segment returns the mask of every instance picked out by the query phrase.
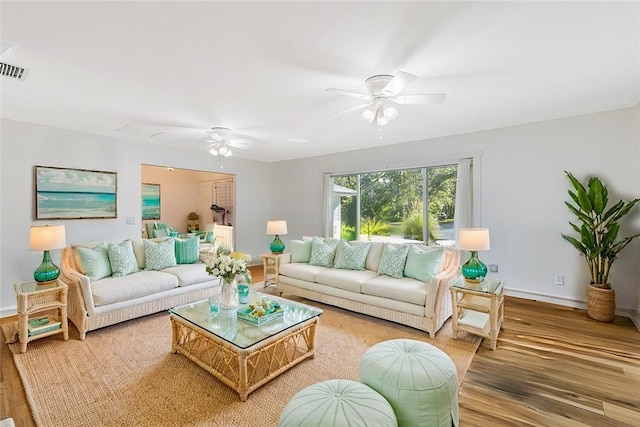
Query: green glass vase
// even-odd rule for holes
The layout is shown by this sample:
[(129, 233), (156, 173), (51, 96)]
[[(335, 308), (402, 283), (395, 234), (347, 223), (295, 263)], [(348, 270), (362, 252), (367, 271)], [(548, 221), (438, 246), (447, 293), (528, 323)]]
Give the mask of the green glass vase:
[(275, 235), (275, 239), (271, 242), (270, 249), (272, 253), (277, 254), (283, 253), (285, 246), (284, 242), (280, 239), (279, 235)]
[(34, 273), (34, 279), (38, 282), (46, 282), (54, 280), (58, 278), (60, 271), (59, 269), (51, 260), (50, 254), (48, 250), (45, 249), (42, 262), (39, 266)]
[(482, 281), (487, 273), (487, 266), (479, 260), (477, 255), (477, 251), (470, 251), (471, 257), (461, 268), (464, 278), (471, 281)]

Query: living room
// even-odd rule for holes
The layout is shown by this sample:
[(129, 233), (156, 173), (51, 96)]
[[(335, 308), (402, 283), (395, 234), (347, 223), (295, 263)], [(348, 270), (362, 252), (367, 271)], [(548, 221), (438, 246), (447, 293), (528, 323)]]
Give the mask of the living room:
[[(393, 74), (401, 70), (420, 74), (401, 61), (402, 51), (363, 67), (347, 61), (325, 73), (330, 76), (317, 85), (308, 74), (302, 78), (312, 83), (325, 103), (319, 127), (331, 127), (331, 123), (354, 122), (369, 140), (367, 147), (347, 145), (349, 136), (334, 135), (335, 143), (350, 148), (276, 157), (281, 146), (260, 141), (220, 161), (203, 150), (124, 137), (90, 124), (104, 114), (113, 112), (81, 105), (82, 115), (65, 120), (65, 104), (51, 105), (46, 98), (21, 98), (20, 94), (44, 72), (58, 76), (61, 91), (73, 91), (72, 83), (63, 79), (65, 68), (85, 66), (80, 59), (67, 63), (64, 56), (49, 60), (58, 67), (44, 71), (24, 62), (31, 70), (24, 81), (2, 80), (1, 173), (0, 313), (4, 316), (16, 314), (16, 299), (12, 284), (29, 280), (43, 253), (29, 250), (29, 227), (44, 224), (34, 219), (34, 165), (117, 172), (117, 219), (50, 221), (66, 227), (66, 243), (114, 240), (139, 237), (141, 165), (146, 164), (236, 175), (235, 247), (258, 259), (268, 248), (272, 237), (265, 234), (266, 221), (277, 218), (287, 219), (288, 231), (284, 242), (306, 235), (323, 235), (324, 174), (418, 167), (473, 157), (476, 189), (475, 225), (490, 228), (492, 249), (481, 254), (484, 263), (498, 265), (499, 271), (489, 275), (504, 280), (506, 295), (584, 309), (588, 276), (583, 259), (560, 235), (570, 231), (571, 215), (565, 204), (569, 187), (565, 169), (581, 179), (598, 175), (611, 187), (611, 198), (631, 199), (640, 195), (640, 79), (638, 39), (639, 6), (637, 2), (607, 4), (595, 2), (591, 6), (577, 3), (573, 6), (549, 4), (535, 16), (556, 13), (565, 20), (549, 29), (540, 23), (536, 38), (548, 34), (552, 42), (538, 45), (538, 51), (526, 50), (515, 61), (521, 61), (523, 70), (534, 66), (542, 51), (557, 42), (561, 48), (586, 49), (594, 64), (620, 60), (619, 72), (581, 79), (580, 72), (588, 73), (590, 62), (570, 62), (575, 58), (566, 51), (567, 63), (546, 65), (548, 74), (574, 74), (583, 86), (567, 91), (539, 80), (543, 74), (504, 75), (500, 70), (473, 69), (477, 73), (493, 73), (489, 81), (496, 86), (511, 79), (537, 88), (538, 95), (520, 99), (522, 109), (531, 104), (543, 106), (519, 122), (516, 105), (487, 124), (464, 121), (459, 128), (447, 120), (447, 128), (435, 134), (427, 124), (443, 118), (433, 105), (416, 113), (411, 110), (422, 106), (400, 105), (398, 118), (382, 129), (380, 142), (376, 127), (355, 115), (331, 116), (337, 106), (323, 91), (332, 86), (356, 90), (368, 76), (381, 72)], [(167, 89), (166, 111), (139, 116), (123, 102), (115, 114), (122, 124), (153, 121), (182, 125), (199, 125), (211, 119), (207, 126), (235, 126), (224, 121), (238, 120), (239, 128), (282, 125), (232, 118), (221, 109), (180, 104), (179, 89)], [(610, 278), (616, 290), (617, 314), (631, 318), (640, 329), (640, 247), (637, 239), (620, 254)], [(3, 2), (1, 39), (17, 44), (6, 62), (48, 55), (44, 52), (20, 54), (36, 44), (24, 45), (39, 19), (26, 19), (36, 8), (34, 3)], [(84, 96), (99, 99), (108, 91), (133, 90), (151, 70), (140, 70), (136, 80), (111, 82), (108, 75), (99, 75), (91, 84), (96, 88)], [(463, 105), (458, 118), (484, 117), (485, 111), (500, 107), (501, 100), (488, 97)], [(435, 16), (452, 19), (482, 6), (481, 2), (449, 9), (440, 4), (428, 17), (436, 32)], [(260, 77), (252, 77), (250, 87), (257, 105), (245, 105), (246, 117), (271, 107), (255, 83)], [(326, 66), (333, 58), (302, 55), (295, 67), (301, 69)], [(465, 94), (453, 90), (449, 80), (424, 90), (449, 93), (443, 107)], [(53, 3), (37, 13), (54, 15), (59, 6), (62, 25), (79, 12)], [(426, 124), (411, 136), (400, 141), (393, 126), (406, 127), (409, 120)], [(447, 59), (457, 67), (450, 80), (463, 79), (469, 65), (456, 54)], [(622, 234), (628, 235), (640, 229), (638, 209), (622, 227)], [(154, 93), (151, 104), (162, 101), (162, 88), (144, 88)], [(141, 89), (121, 99), (151, 96)], [(600, 37), (612, 43), (620, 39), (626, 43), (601, 45), (593, 41)], [(346, 9), (353, 14), (371, 4), (358, 4)], [(93, 64), (83, 70), (89, 75), (105, 64)], [(335, 4), (321, 15), (336, 13), (343, 5)], [(204, 52), (195, 49), (191, 55), (215, 55), (219, 50)], [(564, 285), (554, 285), (554, 276), (564, 276)], [(248, 12), (251, 3), (246, 3), (234, 13)], [(345, 76), (341, 74), (349, 63), (356, 68)], [(80, 36), (65, 33), (61, 43)], [(412, 63), (428, 62), (430, 57), (422, 55)], [(51, 251), (56, 264), (59, 260), (59, 251)], [(485, 81), (485, 94), (495, 89)], [(261, 22), (252, 12), (250, 24)], [(610, 20), (599, 19), (611, 11)], [(303, 136), (314, 141), (313, 132)], [(278, 87), (286, 84), (274, 77)], [(48, 37), (45, 31), (36, 40)], [(269, 52), (276, 59), (279, 52)]]

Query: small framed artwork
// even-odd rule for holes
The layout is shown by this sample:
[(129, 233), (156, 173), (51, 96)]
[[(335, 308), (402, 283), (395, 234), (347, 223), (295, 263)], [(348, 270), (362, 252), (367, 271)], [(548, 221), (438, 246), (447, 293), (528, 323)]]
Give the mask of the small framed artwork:
[(35, 166), (35, 214), (36, 220), (51, 219), (92, 219), (117, 218), (117, 176), (116, 172), (41, 166)]
[(142, 183), (142, 220), (159, 220), (160, 218), (161, 207), (160, 200), (160, 184)]

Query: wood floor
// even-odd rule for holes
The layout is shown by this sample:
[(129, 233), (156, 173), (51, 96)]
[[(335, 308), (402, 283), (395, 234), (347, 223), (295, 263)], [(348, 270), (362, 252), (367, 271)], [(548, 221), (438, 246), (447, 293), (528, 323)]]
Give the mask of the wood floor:
[[(514, 426), (640, 426), (640, 334), (629, 319), (620, 317), (610, 324), (599, 323), (588, 319), (584, 311), (540, 302), (507, 297), (505, 303), (505, 317), (504, 330), (500, 333), (497, 349), (493, 352), (483, 343), (474, 358), (459, 394), (460, 412), (461, 427)], [(1, 363), (0, 380), (0, 418), (13, 417), (18, 427), (35, 425), (31, 416), (21, 383), (10, 352), (6, 344), (2, 344), (0, 350)], [(252, 268), (253, 280), (262, 281), (262, 266)]]

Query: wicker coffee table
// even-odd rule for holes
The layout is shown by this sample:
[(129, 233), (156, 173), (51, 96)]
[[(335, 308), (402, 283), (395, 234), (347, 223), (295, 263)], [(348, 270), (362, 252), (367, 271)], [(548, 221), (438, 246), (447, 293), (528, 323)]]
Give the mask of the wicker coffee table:
[(169, 310), (173, 333), (172, 352), (182, 354), (239, 393), (240, 399), (245, 402), (249, 393), (305, 359), (315, 357), (315, 332), (322, 310), (314, 307), (269, 295), (265, 295), (270, 299), (279, 302), (284, 311), (282, 316), (258, 326), (237, 318), (237, 310), (222, 310), (215, 316), (209, 315), (209, 306), (206, 300), (176, 307)]

